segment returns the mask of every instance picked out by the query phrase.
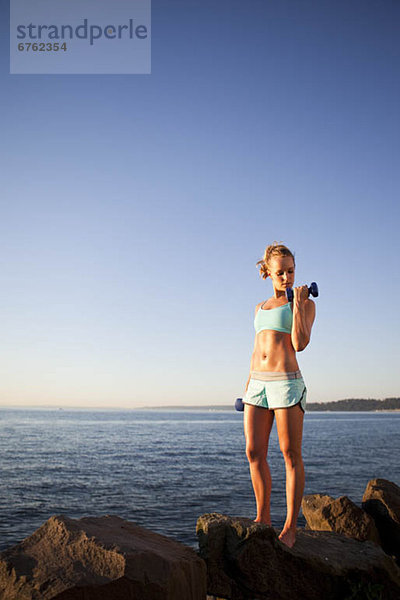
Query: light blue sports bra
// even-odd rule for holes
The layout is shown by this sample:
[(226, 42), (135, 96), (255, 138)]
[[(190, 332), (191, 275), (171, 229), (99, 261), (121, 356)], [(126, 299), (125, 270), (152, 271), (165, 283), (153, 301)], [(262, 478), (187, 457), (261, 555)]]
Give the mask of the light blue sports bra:
[(261, 330), (274, 330), (291, 334), (293, 316), (290, 302), (283, 305), (270, 309), (262, 309), (260, 306), (255, 317), (254, 324), (257, 335)]

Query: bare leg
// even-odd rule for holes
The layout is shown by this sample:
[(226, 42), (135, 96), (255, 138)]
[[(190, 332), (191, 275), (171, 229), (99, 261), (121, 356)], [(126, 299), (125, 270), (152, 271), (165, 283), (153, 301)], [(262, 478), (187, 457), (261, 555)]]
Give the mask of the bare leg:
[(257, 516), (255, 521), (271, 525), (270, 508), (271, 482), (271, 476), (269, 466), (266, 460), (267, 456), (269, 437), (274, 418), (274, 412), (271, 410), (250, 405), (245, 405), (244, 418), (244, 427), (246, 443), (246, 454), (249, 461), (251, 478), (257, 506)]
[(305, 478), (304, 467), (301, 450), (304, 414), (299, 405), (288, 408), (276, 409), (275, 414), (280, 447), (284, 457), (286, 472), (286, 486), (287, 514), (284, 526), (278, 538), (289, 547), (293, 546), (295, 542), (297, 520), (301, 505), (304, 490)]

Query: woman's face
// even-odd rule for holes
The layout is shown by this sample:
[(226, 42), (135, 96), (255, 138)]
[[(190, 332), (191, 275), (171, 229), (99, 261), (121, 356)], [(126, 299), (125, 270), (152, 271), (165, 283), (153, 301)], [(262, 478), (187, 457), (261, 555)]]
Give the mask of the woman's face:
[(287, 287), (293, 287), (295, 274), (295, 269), (293, 257), (284, 256), (280, 257), (272, 257), (269, 263), (268, 274), (271, 279), (275, 289), (281, 291), (285, 291)]

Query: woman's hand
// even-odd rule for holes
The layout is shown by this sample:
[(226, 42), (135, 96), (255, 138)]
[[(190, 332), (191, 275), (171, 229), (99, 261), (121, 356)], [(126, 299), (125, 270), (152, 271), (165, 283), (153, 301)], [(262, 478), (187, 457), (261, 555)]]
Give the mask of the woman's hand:
[(309, 294), (308, 288), (307, 284), (302, 286), (298, 286), (293, 288), (293, 298), (294, 302), (303, 304), (308, 298)]

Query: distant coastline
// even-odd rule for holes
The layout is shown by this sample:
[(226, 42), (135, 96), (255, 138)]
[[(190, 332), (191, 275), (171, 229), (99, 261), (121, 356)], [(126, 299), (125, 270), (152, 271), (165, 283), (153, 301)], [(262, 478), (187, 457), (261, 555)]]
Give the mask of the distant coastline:
[[(369, 411), (400, 411), (400, 398), (387, 398), (380, 400), (368, 398), (369, 399), (348, 399), (319, 403), (307, 403), (306, 407), (306, 411)], [(144, 407), (140, 410), (208, 410), (213, 411), (226, 410), (233, 411), (233, 402), (232, 405), (208, 405), (186, 406), (172, 405), (168, 406)]]
[(310, 411), (377, 411), (382, 410), (387, 411), (400, 410), (400, 398), (386, 398), (382, 400), (372, 399), (356, 399), (346, 399), (322, 403), (308, 403), (306, 409)]

